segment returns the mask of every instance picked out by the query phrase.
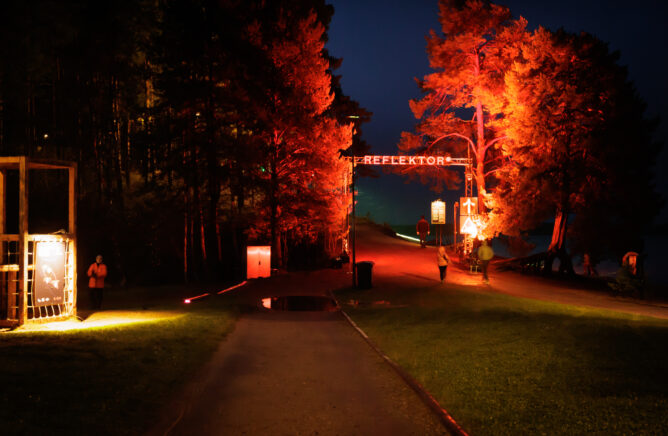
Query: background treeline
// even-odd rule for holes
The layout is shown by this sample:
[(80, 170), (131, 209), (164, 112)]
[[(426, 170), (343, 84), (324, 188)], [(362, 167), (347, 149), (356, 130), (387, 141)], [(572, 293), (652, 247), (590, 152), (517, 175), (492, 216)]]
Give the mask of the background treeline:
[[(350, 166), (340, 155), (354, 143), (361, 151), (366, 147), (349, 116), (359, 116), (359, 122), (368, 121), (371, 114), (342, 94), (337, 77), (331, 74), (341, 61), (329, 57), (324, 48), (327, 26), (334, 10), (322, 1), (100, 0), (7, 0), (0, 3), (0, 154), (71, 160), (79, 163), (79, 266), (85, 266), (99, 252), (103, 254), (117, 281), (160, 282), (171, 280), (233, 279), (245, 276), (245, 245), (270, 243), (275, 267), (304, 267), (341, 251), (347, 234), (346, 223), (349, 201)], [(37, 172), (31, 175), (30, 232), (57, 231), (61, 225), (66, 180), (63, 176)], [(12, 226), (10, 191), (8, 232)]]
[[(528, 232), (549, 220), (554, 223), (544, 269), (551, 274), (553, 262), (558, 258), (561, 270), (573, 273), (571, 254), (589, 254), (594, 263), (604, 259), (619, 259), (630, 250), (643, 252), (643, 240), (664, 202), (654, 185), (654, 167), (662, 144), (654, 140), (657, 121), (645, 117), (645, 104), (629, 79), (627, 69), (619, 64), (619, 53), (610, 51), (606, 43), (589, 34), (570, 34), (562, 30), (552, 31), (539, 27), (531, 31), (525, 18), (516, 18), (508, 8), (485, 0), (439, 0), (440, 32), (433, 31), (427, 39), (427, 52), (432, 70), (419, 84), (424, 96), (409, 103), (418, 122), (415, 132), (404, 132), (399, 147), (408, 154), (471, 156), (473, 169), (470, 175), (479, 199), (482, 232), (485, 237), (500, 235), (511, 236), (519, 248)], [(445, 184), (453, 188), (461, 181), (459, 175), (447, 170), (439, 172), (429, 169), (417, 174), (438, 188)], [(566, 240), (570, 240), (571, 252), (566, 250)]]

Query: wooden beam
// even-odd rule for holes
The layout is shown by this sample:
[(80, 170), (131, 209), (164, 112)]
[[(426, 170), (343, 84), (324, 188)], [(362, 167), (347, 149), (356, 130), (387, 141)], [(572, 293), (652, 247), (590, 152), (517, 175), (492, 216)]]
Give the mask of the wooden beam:
[(27, 300), (28, 271), (27, 267), (28, 263), (28, 193), (29, 172), (27, 166), (27, 159), (21, 156), (19, 159), (19, 257), (19, 324), (23, 325), (27, 318), (27, 308), (28, 298)]
[(76, 234), (76, 225), (77, 195), (76, 191), (77, 181), (77, 170), (76, 166), (68, 168), (68, 233), (73, 236)]
[(69, 169), (76, 165), (76, 163), (69, 161), (38, 159), (28, 158), (24, 156), (12, 156), (10, 157), (0, 157), (0, 169), (7, 169), (18, 170), (22, 159), (26, 160), (28, 169)]
[(6, 230), (6, 170), (0, 170), (0, 234), (4, 234)]
[(74, 165), (68, 169), (69, 179), (69, 187), (68, 191), (69, 201), (69, 229), (68, 229), (70, 240), (70, 258), (69, 260), (72, 264), (72, 302), (73, 306), (71, 316), (76, 316), (77, 310), (77, 295), (78, 291), (77, 286), (77, 239), (76, 235), (77, 217), (77, 194), (76, 190), (77, 184), (77, 167), (75, 163)]

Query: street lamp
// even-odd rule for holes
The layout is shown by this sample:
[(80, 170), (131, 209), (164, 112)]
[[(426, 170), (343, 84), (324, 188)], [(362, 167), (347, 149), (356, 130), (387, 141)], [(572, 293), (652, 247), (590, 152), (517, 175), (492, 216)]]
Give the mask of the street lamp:
[(453, 211), (453, 249), (456, 254), (457, 250), (457, 240), (456, 236), (457, 232), (457, 210), (459, 206), (459, 202), (455, 202), (454, 204)]
[[(352, 175), (351, 179), (352, 201), (351, 234), (351, 247), (352, 277), (352, 284), (353, 288), (357, 288), (356, 252), (355, 243), (356, 239), (355, 216), (355, 149), (354, 142), (351, 146), (351, 151)], [(350, 115), (346, 117), (357, 121), (360, 117), (357, 115)], [(353, 137), (355, 133), (353, 130)]]

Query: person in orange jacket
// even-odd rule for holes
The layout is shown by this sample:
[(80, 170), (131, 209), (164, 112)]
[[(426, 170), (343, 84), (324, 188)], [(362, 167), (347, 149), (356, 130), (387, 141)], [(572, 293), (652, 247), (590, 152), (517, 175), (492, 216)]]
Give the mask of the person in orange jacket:
[(103, 257), (97, 254), (95, 263), (91, 264), (88, 270), (87, 274), (89, 278), (89, 292), (93, 309), (100, 309), (102, 303), (104, 284), (105, 277), (107, 276), (107, 268), (103, 261)]

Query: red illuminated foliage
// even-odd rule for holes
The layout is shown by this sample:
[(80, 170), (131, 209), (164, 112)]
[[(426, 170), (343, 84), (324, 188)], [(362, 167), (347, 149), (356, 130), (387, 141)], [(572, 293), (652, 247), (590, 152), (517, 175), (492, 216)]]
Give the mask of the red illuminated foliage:
[[(560, 32), (554, 34), (539, 28), (530, 38), (518, 46), (521, 55), (505, 75), (507, 103), (503, 124), (508, 140), (503, 143), (503, 151), (510, 161), (500, 172), (500, 183), (491, 199), (490, 230), (510, 234), (533, 228), (546, 219), (554, 216), (555, 222), (546, 270), (551, 271), (552, 258), (559, 255), (561, 268), (573, 271), (565, 248), (565, 239), (569, 222), (577, 232), (570, 232), (582, 252), (593, 253), (597, 258), (618, 251), (621, 247), (610, 239), (623, 240), (628, 250), (634, 239), (638, 239), (657, 211), (658, 200), (651, 185), (651, 167), (657, 148), (651, 141), (651, 128), (642, 116), (643, 106), (627, 79), (626, 71), (616, 64), (617, 55), (608, 53), (607, 46), (589, 35), (576, 36)], [(631, 205), (638, 205), (636, 212), (628, 212)]]
[[(453, 0), (441, 0), (439, 6), (443, 37), (432, 31), (428, 41), (427, 50), (434, 73), (428, 75), (418, 84), (426, 94), (420, 101), (411, 101), (410, 106), (416, 118), (421, 119), (417, 127), (417, 134), (404, 132), (399, 146), (402, 150), (420, 154), (449, 154), (455, 157), (465, 157), (469, 150), (474, 162), (474, 175), (479, 197), (485, 192), (487, 182), (498, 166), (500, 154), (497, 149), (505, 137), (502, 127), (502, 117), (504, 82), (504, 74), (517, 53), (516, 46), (526, 35), (524, 19), (512, 20), (508, 8), (480, 0), (457, 1)], [(439, 177), (450, 184), (457, 179), (451, 174), (445, 175)]]
[(277, 23), (255, 23), (251, 28), (252, 41), (264, 50), (271, 61), (273, 78), (266, 90), (268, 103), (256, 109), (264, 127), (259, 133), (263, 139), (267, 171), (265, 206), (257, 217), (251, 237), (258, 238), (268, 234), (273, 248), (272, 254), (276, 263), (286, 266), (287, 258), (286, 247), (305, 240), (312, 242), (324, 233), (329, 237), (342, 238), (347, 208), (346, 186), (349, 164), (340, 158), (339, 150), (350, 145), (353, 125), (338, 122), (335, 117), (327, 112), (334, 100), (329, 69), (329, 62), (324, 53), (324, 27), (313, 11), (305, 17), (296, 16), (289, 10), (281, 9)]

